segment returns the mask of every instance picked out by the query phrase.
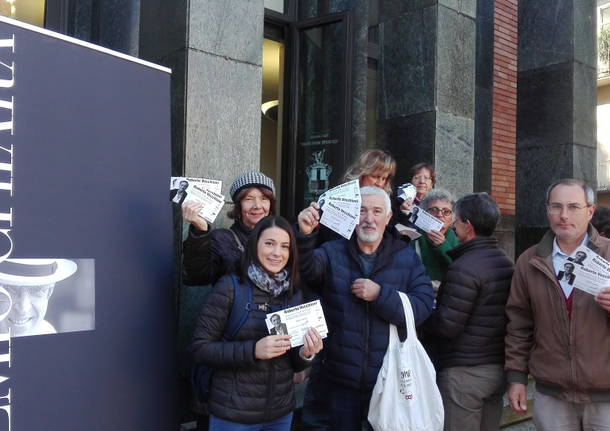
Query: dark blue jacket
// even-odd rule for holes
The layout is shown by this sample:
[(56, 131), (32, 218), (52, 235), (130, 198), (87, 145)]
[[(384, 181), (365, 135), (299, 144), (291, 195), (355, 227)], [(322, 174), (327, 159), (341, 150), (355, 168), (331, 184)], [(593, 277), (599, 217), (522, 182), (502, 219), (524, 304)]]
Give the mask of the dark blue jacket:
[[(408, 293), (414, 312), (416, 324), (423, 322), (431, 312), (433, 304), (433, 291), (428, 277), (418, 256), (408, 244), (386, 233), (378, 249), (375, 265), (369, 277), (364, 277), (358, 254), (360, 253), (355, 236), (350, 241), (342, 239), (325, 243), (315, 250), (316, 234), (307, 235), (297, 234), (301, 276), (308, 283), (319, 290), (322, 297), (329, 333), (325, 345), (326, 357), (323, 367), (324, 378), (347, 387), (372, 391), (389, 342), (389, 323), (398, 325), (399, 334), (406, 335), (404, 312), (397, 290)], [(359, 278), (368, 278), (382, 286), (379, 296), (375, 301), (367, 302), (351, 294), (352, 281)]]

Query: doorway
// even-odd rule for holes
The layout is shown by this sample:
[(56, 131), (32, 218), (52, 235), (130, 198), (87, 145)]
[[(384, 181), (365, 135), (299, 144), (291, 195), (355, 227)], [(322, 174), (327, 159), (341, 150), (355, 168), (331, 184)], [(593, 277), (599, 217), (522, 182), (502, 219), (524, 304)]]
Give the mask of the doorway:
[(340, 12), (311, 19), (270, 23), (266, 21), (263, 48), (260, 167), (262, 171), (272, 177), (275, 181), (280, 213), (290, 220), (294, 220), (298, 212), (330, 187), (339, 184), (349, 158), (348, 152), (351, 135), (351, 12)]

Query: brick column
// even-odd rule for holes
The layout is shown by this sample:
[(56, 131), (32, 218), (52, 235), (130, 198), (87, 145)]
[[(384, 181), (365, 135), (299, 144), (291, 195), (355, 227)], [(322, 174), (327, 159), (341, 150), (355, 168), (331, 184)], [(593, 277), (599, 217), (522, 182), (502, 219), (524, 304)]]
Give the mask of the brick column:
[(495, 0), (493, 16), (493, 69), (491, 139), (491, 175), (489, 189), (491, 194), (498, 204), (501, 212), (501, 218), (496, 233), (502, 247), (510, 257), (515, 255), (516, 169), (516, 127), (517, 105), (517, 54), (518, 32), (518, 0)]
[(492, 132), (492, 167), (491, 194), (497, 202), (503, 215), (515, 215), (516, 140), (517, 79), (517, 35), (518, 25), (517, 6), (518, 0), (496, 0), (494, 11), (493, 101)]

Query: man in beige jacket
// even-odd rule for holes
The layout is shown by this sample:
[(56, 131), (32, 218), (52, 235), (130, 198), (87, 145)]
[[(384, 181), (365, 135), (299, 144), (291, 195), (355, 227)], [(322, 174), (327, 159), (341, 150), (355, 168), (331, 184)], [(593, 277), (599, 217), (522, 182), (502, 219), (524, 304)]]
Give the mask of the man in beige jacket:
[(581, 181), (570, 179), (556, 181), (547, 191), (547, 213), (550, 229), (538, 244), (525, 251), (518, 259), (506, 308), (508, 322), (505, 348), (507, 377), (509, 384), (508, 398), (511, 408), (518, 413), (525, 414), (527, 408), (526, 399), (527, 375), (531, 374), (537, 382), (534, 396), (534, 421), (539, 431), (610, 430), (610, 295), (609, 287), (596, 296), (574, 288), (565, 281), (558, 281), (557, 276), (567, 258), (581, 245), (585, 245), (606, 259), (610, 261), (610, 240), (601, 237), (589, 223), (595, 208), (593, 190)]

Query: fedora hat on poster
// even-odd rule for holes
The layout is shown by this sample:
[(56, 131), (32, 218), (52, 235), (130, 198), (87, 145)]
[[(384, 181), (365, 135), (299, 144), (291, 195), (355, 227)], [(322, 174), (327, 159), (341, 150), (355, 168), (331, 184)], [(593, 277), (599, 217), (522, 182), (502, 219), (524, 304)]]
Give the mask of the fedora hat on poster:
[(75, 273), (77, 269), (77, 264), (71, 260), (65, 259), (7, 259), (0, 263), (0, 285), (4, 284), (14, 286), (37, 286), (53, 284), (63, 280), (69, 277)]

